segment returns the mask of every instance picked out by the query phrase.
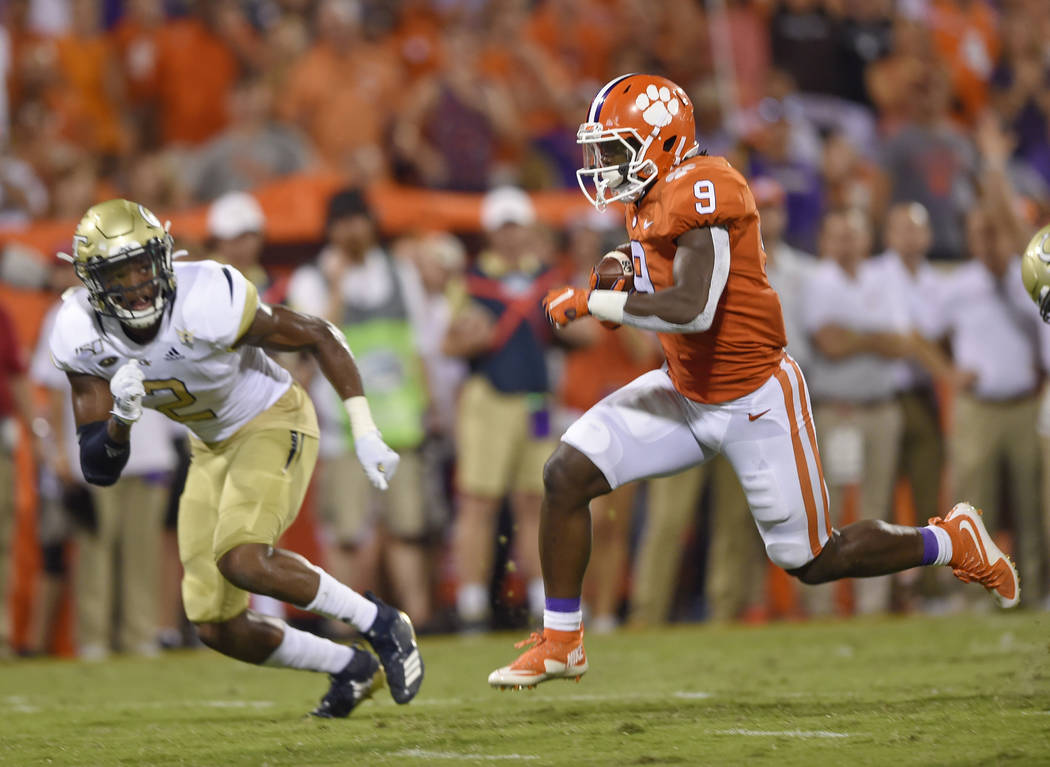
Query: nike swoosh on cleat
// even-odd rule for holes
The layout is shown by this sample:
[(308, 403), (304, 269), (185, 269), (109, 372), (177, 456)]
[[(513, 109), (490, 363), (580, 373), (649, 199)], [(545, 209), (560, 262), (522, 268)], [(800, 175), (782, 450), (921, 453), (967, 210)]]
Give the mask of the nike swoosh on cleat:
[(960, 532), (965, 530), (970, 534), (980, 553), (982, 560), (985, 564), (990, 564), (988, 556), (984, 548), (981, 538), (973, 524), (970, 520), (965, 518), (959, 521), (959, 528)]
[(544, 666), (547, 674), (553, 674), (563, 672), (566, 668), (566, 664), (549, 658), (544, 660)]
[(771, 408), (757, 414), (753, 414), (749, 413), (748, 414), (749, 421), (754, 421), (760, 418), (767, 413), (770, 412)]

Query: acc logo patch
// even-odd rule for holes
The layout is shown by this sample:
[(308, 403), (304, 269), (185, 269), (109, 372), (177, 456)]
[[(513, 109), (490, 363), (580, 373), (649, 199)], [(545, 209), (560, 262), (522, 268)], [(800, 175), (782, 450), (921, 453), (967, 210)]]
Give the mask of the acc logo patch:
[(101, 360), (98, 364), (103, 368), (110, 367), (118, 361), (118, 356), (110, 356)]
[(81, 345), (74, 350), (74, 354), (78, 355), (95, 354), (101, 353), (103, 350), (102, 340), (97, 338), (88, 343)]

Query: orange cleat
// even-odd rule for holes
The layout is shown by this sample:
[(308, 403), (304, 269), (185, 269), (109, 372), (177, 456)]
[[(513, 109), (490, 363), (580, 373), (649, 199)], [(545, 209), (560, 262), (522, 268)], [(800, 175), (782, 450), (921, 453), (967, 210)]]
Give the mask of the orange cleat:
[(929, 524), (939, 526), (947, 531), (951, 540), (953, 553), (949, 565), (956, 577), (965, 582), (979, 582), (993, 595), (1000, 606), (1006, 608), (1015, 606), (1019, 600), (1020, 589), (1018, 573), (1014, 564), (995, 544), (984, 525), (981, 516), (981, 512), (968, 503), (957, 503), (944, 518), (934, 517), (929, 519)]
[(512, 664), (493, 671), (488, 678), (488, 684), (498, 688), (531, 688), (542, 682), (552, 679), (578, 679), (589, 669), (583, 644), (583, 629), (576, 631), (561, 631), (550, 629), (532, 633), (529, 638), (515, 644), (516, 648), (532, 646)]

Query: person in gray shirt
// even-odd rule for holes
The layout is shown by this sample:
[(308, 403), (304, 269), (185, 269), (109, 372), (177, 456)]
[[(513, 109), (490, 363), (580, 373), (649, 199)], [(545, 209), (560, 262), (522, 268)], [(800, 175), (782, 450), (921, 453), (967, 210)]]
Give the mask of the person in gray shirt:
[(269, 85), (257, 76), (241, 80), (232, 91), (229, 106), (231, 117), (229, 127), (201, 149), (191, 167), (189, 185), (198, 200), (210, 201), (228, 192), (251, 189), (274, 178), (302, 170), (310, 163), (310, 153), (301, 136), (293, 129), (274, 120), (272, 116), (272, 99)]

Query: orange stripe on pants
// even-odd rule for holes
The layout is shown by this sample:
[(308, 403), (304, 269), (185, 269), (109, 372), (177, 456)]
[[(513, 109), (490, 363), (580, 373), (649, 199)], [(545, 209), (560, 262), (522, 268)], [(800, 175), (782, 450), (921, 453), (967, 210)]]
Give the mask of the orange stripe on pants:
[(798, 426), (794, 411), (791, 383), (786, 370), (780, 366), (775, 374), (784, 394), (784, 400), (789, 422), (798, 478), (806, 510), (809, 538), (812, 552), (814, 556), (819, 554), (822, 547), (819, 542), (818, 535), (818, 526), (814, 496), (807, 462), (805, 456)]
[(814, 423), (809, 410), (808, 401), (809, 397), (808, 390), (804, 377), (797, 363), (789, 356), (785, 354), (785, 358), (793, 368), (800, 384), (800, 398), (803, 420), (805, 424), (810, 445), (816, 464), (822, 497), (827, 536), (830, 538), (832, 530), (830, 522), (830, 516), (828, 494), (826, 484), (823, 477), (822, 464), (815, 435)]

